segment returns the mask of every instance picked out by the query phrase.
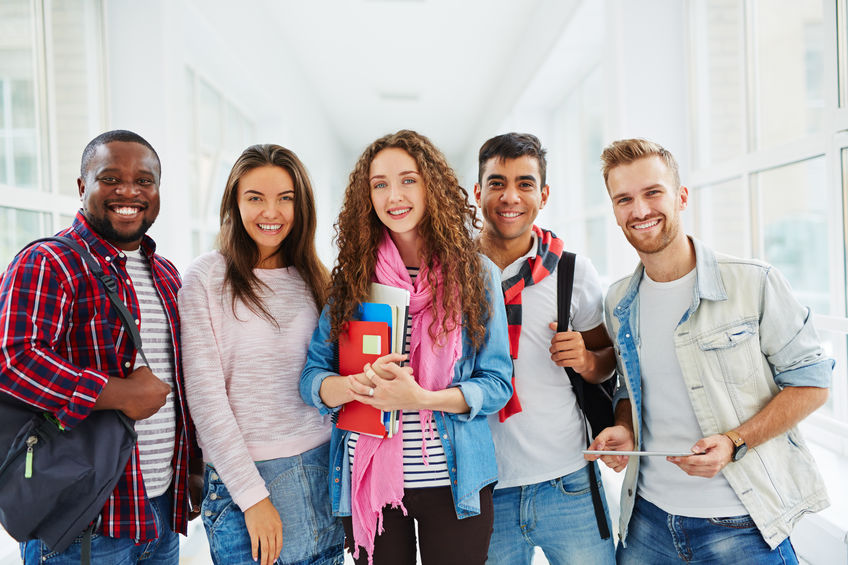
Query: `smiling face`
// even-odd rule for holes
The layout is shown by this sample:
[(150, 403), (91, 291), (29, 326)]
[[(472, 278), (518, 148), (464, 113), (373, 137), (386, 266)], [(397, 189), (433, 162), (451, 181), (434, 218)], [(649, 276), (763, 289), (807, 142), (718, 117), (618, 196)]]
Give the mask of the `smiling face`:
[(84, 215), (93, 229), (110, 243), (124, 250), (133, 250), (139, 247), (142, 237), (154, 222), (159, 212), (159, 188), (160, 170), (159, 163), (152, 151), (143, 145), (133, 142), (115, 141), (98, 146), (83, 176), (76, 180), (82, 201)]
[(686, 236), (680, 228), (680, 212), (685, 209), (688, 202), (688, 190), (684, 186), (675, 187), (674, 176), (660, 157), (653, 156), (638, 159), (628, 164), (618, 166), (610, 170), (607, 181), (608, 189), (617, 222), (627, 239), (640, 255), (649, 255), (661, 252), (678, 239)]
[(282, 266), (282, 258), (275, 254), (291, 230), (294, 221), (295, 209), (295, 190), (293, 181), (288, 171), (281, 167), (268, 165), (252, 169), (241, 176), (238, 186), (238, 204), (240, 216), (246, 231), (258, 248), (260, 255), (259, 268), (273, 268)]
[(372, 204), (379, 219), (390, 231), (396, 243), (401, 239), (408, 240), (418, 237), (417, 227), (426, 214), (426, 188), (414, 158), (403, 149), (391, 147), (381, 150), (372, 160), (369, 172), (369, 180)]
[(512, 240), (529, 249), (531, 238), (531, 228), (539, 212), (546, 204), (549, 193), (548, 185), (541, 186), (541, 178), (538, 161), (535, 157), (524, 155), (514, 159), (503, 159), (496, 157), (488, 160), (484, 166), (481, 177), (482, 184), (475, 184), (474, 191), (477, 204), (480, 208), (485, 222), (484, 230), (487, 237), (504, 241)]

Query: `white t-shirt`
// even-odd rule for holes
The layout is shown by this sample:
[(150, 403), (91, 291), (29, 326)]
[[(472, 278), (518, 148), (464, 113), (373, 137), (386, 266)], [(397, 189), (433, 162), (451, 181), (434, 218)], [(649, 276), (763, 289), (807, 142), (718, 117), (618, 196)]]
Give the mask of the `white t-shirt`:
[[(642, 392), (643, 447), (647, 450), (687, 452), (703, 435), (688, 395), (674, 347), (674, 331), (692, 303), (697, 270), (693, 271), (672, 282), (654, 282), (645, 273), (639, 288), (639, 312), (640, 360)], [(711, 479), (691, 476), (662, 457), (642, 457), (638, 486), (638, 494), (669, 514), (700, 518), (743, 515), (748, 513), (721, 472)]]
[[(557, 478), (586, 466), (582, 451), (586, 447), (583, 421), (567, 373), (551, 360), (549, 349), (554, 332), (548, 325), (557, 321), (557, 269), (539, 283), (522, 290), (522, 324), (518, 355), (515, 364), (516, 387), (523, 411), (500, 423), (497, 413), (489, 416), (499, 471), (497, 489), (532, 484)], [(602, 292), (596, 270), (588, 259), (578, 255), (576, 260), (569, 329), (576, 331), (588, 331), (603, 323)], [(506, 279), (517, 274), (522, 264), (536, 253), (537, 245), (535, 235), (530, 252), (506, 267), (501, 276)]]
[[(147, 358), (151, 372), (172, 388), (167, 396), (165, 405), (149, 418), (135, 422), (142, 475), (147, 495), (150, 499), (164, 494), (171, 484), (173, 472), (171, 463), (173, 458), (176, 428), (176, 411), (174, 399), (174, 348), (171, 337), (170, 326), (164, 307), (156, 290), (147, 258), (138, 250), (126, 251), (126, 268), (135, 290), (140, 310), (140, 333), (142, 340), (142, 348)], [(145, 365), (141, 356), (137, 354), (134, 370)]]

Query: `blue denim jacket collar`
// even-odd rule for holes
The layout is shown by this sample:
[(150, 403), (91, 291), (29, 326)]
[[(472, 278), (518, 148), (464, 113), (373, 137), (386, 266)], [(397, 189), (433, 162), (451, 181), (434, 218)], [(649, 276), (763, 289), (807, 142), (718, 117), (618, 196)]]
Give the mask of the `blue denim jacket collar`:
[[(696, 281), (692, 304), (687, 313), (681, 321), (685, 321), (691, 314), (697, 310), (701, 300), (708, 300), (719, 301), (727, 299), (727, 295), (720, 273), (717, 260), (713, 252), (694, 237), (688, 236), (695, 248), (696, 264)], [(644, 265), (640, 262), (635, 269), (623, 298), (616, 307), (616, 317), (623, 321), (626, 317), (630, 317), (632, 306), (637, 297), (639, 288), (644, 272)]]

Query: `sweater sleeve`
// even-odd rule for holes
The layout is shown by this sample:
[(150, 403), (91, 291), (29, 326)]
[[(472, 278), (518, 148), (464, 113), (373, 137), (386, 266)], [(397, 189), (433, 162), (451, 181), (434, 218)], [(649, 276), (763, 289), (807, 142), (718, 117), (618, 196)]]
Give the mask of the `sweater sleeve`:
[(223, 324), (235, 323), (232, 315), (226, 315), (226, 300), (220, 300), (224, 272), (213, 267), (222, 260), (218, 253), (202, 256), (189, 268), (178, 296), (182, 330), (182, 354), (187, 400), (206, 462), (213, 465), (242, 512), (270, 495), (251, 457), (230, 405), (218, 341)]

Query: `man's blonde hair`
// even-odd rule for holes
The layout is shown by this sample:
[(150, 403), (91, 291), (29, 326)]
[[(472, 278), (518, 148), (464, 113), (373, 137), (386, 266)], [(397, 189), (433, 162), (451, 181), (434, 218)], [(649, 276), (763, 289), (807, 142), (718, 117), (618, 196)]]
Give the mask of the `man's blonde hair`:
[(656, 156), (663, 160), (672, 174), (676, 189), (680, 187), (680, 181), (678, 165), (672, 154), (663, 147), (656, 143), (642, 138), (631, 138), (612, 142), (603, 150), (601, 157), (603, 177), (608, 190), (608, 177), (611, 170), (619, 166), (629, 164), (640, 159)]

